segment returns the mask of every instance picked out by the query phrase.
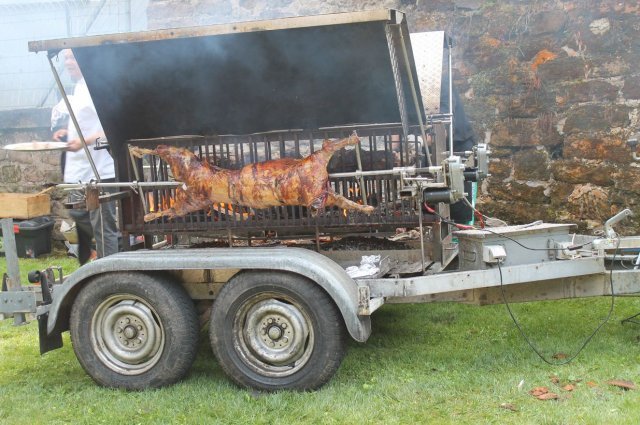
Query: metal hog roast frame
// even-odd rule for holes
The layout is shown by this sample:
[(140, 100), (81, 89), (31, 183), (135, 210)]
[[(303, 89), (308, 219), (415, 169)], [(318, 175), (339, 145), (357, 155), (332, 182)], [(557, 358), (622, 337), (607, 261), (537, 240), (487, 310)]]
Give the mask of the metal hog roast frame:
[[(571, 224), (536, 224), (456, 231), (449, 218), (449, 205), (465, 197), (465, 181), (478, 181), (488, 175), (488, 149), (481, 144), (466, 152), (454, 152), (452, 113), (439, 105), (452, 105), (450, 43), (442, 32), (409, 34), (405, 15), (393, 9), (34, 42), (30, 51), (46, 51), (58, 81), (53, 61), (61, 49), (71, 48), (82, 70), (109, 141), (108, 145), (116, 165), (117, 183), (85, 182), (61, 187), (84, 189), (89, 210), (114, 197), (119, 200), (119, 218), (125, 252), (88, 263), (64, 279), (50, 269), (30, 276), (41, 283), (42, 296), (30, 291), (3, 291), (2, 312), (17, 317), (37, 310), (42, 353), (62, 346), (61, 333), (70, 329), (78, 361), (99, 385), (135, 389), (169, 385), (186, 375), (195, 357), (200, 318), (208, 318), (212, 349), (227, 375), (240, 385), (266, 390), (319, 388), (333, 376), (345, 354), (346, 334), (363, 343), (371, 333), (370, 315), (384, 303), (451, 301), (481, 304), (633, 293), (639, 292), (640, 237), (618, 237), (611, 226), (631, 213), (626, 209), (607, 222), (603, 239), (570, 234)], [(321, 147), (324, 139), (345, 138), (355, 131), (360, 139), (359, 147), (336, 153), (328, 167), (331, 188), (352, 201), (376, 207), (372, 215), (331, 207), (315, 214), (302, 205), (259, 209), (214, 203), (204, 210), (172, 219), (143, 220), (144, 214), (171, 207), (177, 186), (167, 165), (155, 156), (131, 156), (130, 146), (152, 149), (161, 144), (188, 148), (202, 160), (228, 170), (271, 159), (305, 157)], [(616, 268), (619, 259), (636, 263), (635, 271)], [(20, 285), (14, 271), (8, 280), (10, 289)], [(116, 186), (121, 192), (102, 194), (103, 188)], [(144, 236), (144, 250), (135, 242)]]

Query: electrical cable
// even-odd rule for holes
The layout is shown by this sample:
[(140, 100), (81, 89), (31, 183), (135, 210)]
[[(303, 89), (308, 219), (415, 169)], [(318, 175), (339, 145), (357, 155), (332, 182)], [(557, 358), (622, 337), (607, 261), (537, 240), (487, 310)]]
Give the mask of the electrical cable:
[(556, 366), (568, 364), (576, 358), (598, 332), (610, 319), (614, 309), (615, 301), (615, 297), (613, 281), (613, 267), (620, 243), (620, 239), (619, 238), (615, 249), (609, 275), (611, 296), (611, 303), (606, 317), (584, 341), (576, 353), (567, 359), (561, 362), (551, 362), (540, 352), (523, 330), (512, 311), (505, 294), (504, 290), (502, 270), (499, 261), (498, 263), (498, 267), (500, 278), (500, 288), (503, 301), (514, 324), (522, 336), (534, 352), (546, 363), (550, 365)]
[[(503, 237), (510, 240), (525, 249), (535, 251), (555, 251), (555, 248), (534, 248), (528, 247), (524, 245), (518, 241), (506, 235), (490, 230), (486, 228), (481, 229), (495, 235)], [(474, 212), (481, 215), (481, 216), (496, 220), (499, 220), (497, 219), (485, 216), (478, 210), (465, 198), (464, 199), (466, 205), (470, 207)], [(587, 242), (580, 245), (575, 245), (565, 248), (570, 251), (576, 250), (592, 244), (592, 242)]]
[[(576, 353), (567, 359), (561, 362), (551, 362), (541, 353), (524, 331), (512, 311), (505, 295), (502, 269), (498, 261), (498, 267), (500, 279), (500, 289), (503, 301), (512, 320), (518, 330), (533, 351), (546, 363), (553, 366), (565, 365), (574, 360), (588, 344), (597, 333), (611, 318), (615, 304), (615, 297), (613, 281), (613, 270), (618, 252), (620, 243), (620, 239), (618, 239), (611, 265), (609, 276), (611, 297), (611, 303), (607, 315), (602, 321), (584, 341)], [(525, 249), (535, 251), (555, 251), (555, 248), (531, 248), (508, 236), (483, 228), (482, 230), (510, 240)], [(428, 212), (436, 215), (445, 223), (452, 225), (462, 230), (468, 230), (469, 226), (457, 224), (443, 217), (425, 203), (424, 205)], [(588, 245), (592, 244), (592, 242), (587, 242), (583, 244), (567, 247), (568, 250), (576, 250)], [(465, 199), (467, 205), (476, 213), (483, 216), (469, 201)], [(640, 263), (640, 254), (638, 260)]]
[[(508, 224), (504, 221), (494, 217), (487, 216), (476, 209), (466, 197), (462, 198), (463, 203), (473, 210), (476, 215), (481, 217), (487, 220), (488, 221), (490, 220), (500, 222), (502, 226), (507, 226)], [(484, 219), (483, 222), (484, 224)]]
[[(453, 226), (461, 230), (476, 230), (476, 228), (472, 226), (460, 224), (454, 222), (450, 220), (445, 218), (432, 208), (428, 206), (426, 202), (424, 204), (426, 210), (430, 213), (435, 215), (440, 218), (442, 222)], [(533, 251), (556, 251), (558, 248), (534, 248), (528, 247), (524, 245), (517, 240), (501, 233), (495, 232), (486, 228), (480, 230), (482, 230), (504, 238), (509, 240), (515, 243), (525, 249)], [(574, 245), (569, 247), (563, 248), (572, 251), (574, 251), (589, 245), (593, 242), (587, 242), (580, 245)]]
[[(483, 230), (496, 235), (510, 240), (525, 249), (533, 251), (556, 251), (558, 248), (534, 248), (528, 247), (524, 245), (515, 239), (500, 233), (496, 232), (490, 230), (485, 228), (481, 230)], [(564, 248), (570, 251), (574, 251), (589, 245), (593, 242), (587, 242), (580, 245), (575, 245)]]

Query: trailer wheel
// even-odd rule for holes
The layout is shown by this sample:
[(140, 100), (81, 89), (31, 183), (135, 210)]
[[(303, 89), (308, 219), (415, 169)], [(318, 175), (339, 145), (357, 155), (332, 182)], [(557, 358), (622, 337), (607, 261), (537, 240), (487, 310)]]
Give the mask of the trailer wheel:
[(160, 387), (174, 383), (187, 374), (195, 358), (198, 338), (198, 319), (193, 303), (183, 288), (160, 276), (141, 273), (125, 272), (100, 275), (85, 285), (81, 290), (73, 304), (70, 319), (70, 329), (74, 352), (85, 371), (100, 385), (135, 390)]
[(319, 388), (333, 376), (339, 367), (345, 352), (346, 336), (342, 317), (332, 300), (319, 286), (304, 277), (289, 273), (270, 271), (253, 271), (238, 273), (223, 287), (214, 304), (210, 324), (210, 337), (213, 351), (223, 369), (231, 379), (241, 386), (270, 391), (281, 389), (310, 390)]

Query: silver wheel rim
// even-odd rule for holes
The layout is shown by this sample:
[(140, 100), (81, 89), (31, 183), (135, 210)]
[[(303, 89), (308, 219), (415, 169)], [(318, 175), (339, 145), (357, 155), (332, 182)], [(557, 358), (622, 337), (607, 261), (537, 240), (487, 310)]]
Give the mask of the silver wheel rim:
[(236, 314), (233, 325), (234, 348), (238, 351), (242, 360), (251, 370), (267, 377), (283, 377), (291, 375), (302, 369), (309, 359), (313, 351), (314, 334), (312, 325), (307, 313), (297, 302), (288, 298), (273, 294), (261, 294), (244, 302)]
[(94, 351), (105, 366), (118, 373), (126, 375), (138, 375), (144, 373), (155, 365), (162, 355), (165, 339), (164, 330), (156, 312), (146, 301), (141, 298), (128, 294), (126, 295), (113, 295), (101, 303), (95, 311), (91, 323), (91, 341)]

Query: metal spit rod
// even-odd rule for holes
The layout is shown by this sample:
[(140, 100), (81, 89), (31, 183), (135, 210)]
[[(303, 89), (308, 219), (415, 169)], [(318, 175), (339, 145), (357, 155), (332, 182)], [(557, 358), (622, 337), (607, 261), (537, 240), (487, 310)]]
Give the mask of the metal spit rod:
[(453, 113), (453, 87), (452, 60), (452, 56), (451, 52), (452, 48), (452, 41), (450, 37), (447, 37), (448, 50), (447, 48), (448, 55), (449, 91), (449, 112), (451, 116), (451, 119), (449, 123), (449, 155), (450, 157), (454, 155), (454, 149), (453, 142), (454, 138)]
[[(58, 88), (62, 96), (75, 129), (81, 142), (84, 151), (97, 182), (100, 182), (100, 176), (83, 134), (80, 127), (65, 90), (59, 76), (58, 71), (54, 65), (52, 59), (52, 55), (48, 54), (47, 57)], [(104, 235), (104, 220), (102, 208), (102, 203), (99, 206), (100, 223), (101, 231)], [(104, 238), (102, 241), (102, 250), (104, 253)]]
[(362, 176), (377, 176), (392, 175), (405, 174), (428, 173), (437, 173), (443, 170), (443, 166), (416, 167), (410, 166), (412, 167), (395, 167), (390, 170), (383, 170), (361, 171), (337, 173), (328, 174), (330, 178), (347, 178), (352, 177), (359, 178)]
[[(357, 171), (362, 173), (362, 165), (360, 149), (361, 149), (361, 143), (358, 137), (358, 143), (355, 148), (357, 164)], [(362, 201), (364, 205), (367, 205), (367, 201), (366, 186), (362, 174), (359, 178), (360, 182), (360, 189), (362, 196)]]
[(48, 60), (55, 80), (66, 106), (73, 124), (80, 140), (95, 177), (98, 182), (100, 182), (100, 177), (96, 166), (90, 153), (89, 149), (79, 125), (74, 112), (70, 104), (68, 97), (58, 74), (58, 72), (52, 61), (52, 56), (47, 55)]
[(58, 184), (57, 187), (66, 190), (82, 189), (86, 187), (114, 188), (127, 187), (136, 190), (140, 188), (154, 188), (158, 187), (165, 188), (171, 188), (186, 185), (180, 182), (139, 182), (136, 181), (132, 182), (109, 182), (105, 183), (101, 182), (77, 183), (68, 183)]

